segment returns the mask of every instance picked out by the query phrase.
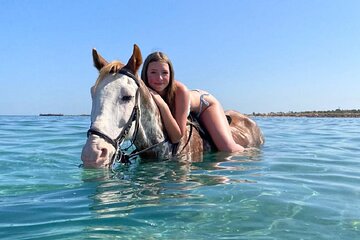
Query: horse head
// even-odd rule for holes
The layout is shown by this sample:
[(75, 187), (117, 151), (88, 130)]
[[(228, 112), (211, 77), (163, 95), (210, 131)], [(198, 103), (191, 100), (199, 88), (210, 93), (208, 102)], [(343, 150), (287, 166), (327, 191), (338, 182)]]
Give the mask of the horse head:
[[(133, 143), (135, 135), (138, 142), (145, 143), (144, 136), (145, 131), (143, 125), (139, 123), (140, 119), (141, 109), (146, 109), (149, 113), (152, 109), (158, 111), (157, 107), (144, 83), (137, 77), (137, 72), (142, 62), (142, 56), (140, 50), (137, 45), (134, 44), (133, 53), (126, 65), (118, 61), (109, 62), (102, 57), (94, 48), (92, 52), (94, 65), (99, 70), (99, 76), (95, 84), (91, 89), (92, 102), (91, 121), (91, 125), (88, 134), (88, 138), (83, 148), (81, 157), (84, 167), (96, 168), (101, 167), (110, 167), (116, 158), (120, 158), (121, 150), (119, 147), (123, 141), (131, 139)], [(147, 113), (143, 113), (143, 118), (150, 117), (154, 118), (153, 114)], [(161, 129), (161, 119), (159, 114), (156, 120)], [(158, 136), (162, 137), (163, 133), (162, 129), (156, 130), (159, 133)], [(139, 98), (147, 98), (147, 101), (142, 100)]]

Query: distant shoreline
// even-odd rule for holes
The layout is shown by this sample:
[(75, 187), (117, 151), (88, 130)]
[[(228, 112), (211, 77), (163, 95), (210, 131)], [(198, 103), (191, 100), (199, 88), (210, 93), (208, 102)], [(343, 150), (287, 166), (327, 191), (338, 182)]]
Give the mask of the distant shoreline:
[[(345, 110), (338, 109), (334, 110), (322, 111), (311, 111), (295, 112), (291, 111), (287, 112), (279, 112), (261, 113), (257, 113), (253, 112), (252, 114), (245, 114), (245, 115), (257, 117), (299, 117), (320, 118), (360, 118), (360, 109), (349, 110)], [(68, 115), (60, 113), (42, 113), (38, 115), (41, 116), (90, 116), (90, 114), (80, 114)]]
[(70, 115), (69, 113), (69, 115), (58, 113), (40, 113), (39, 116), (48, 116), (46, 117), (51, 116), (90, 116), (90, 114), (78, 114)]
[(293, 112), (294, 111), (286, 112), (279, 112), (261, 113), (257, 113), (253, 112), (250, 116), (263, 117), (301, 117), (322, 118), (360, 118), (360, 109), (356, 110), (347, 110), (335, 109), (337, 110), (321, 111), (313, 111)]

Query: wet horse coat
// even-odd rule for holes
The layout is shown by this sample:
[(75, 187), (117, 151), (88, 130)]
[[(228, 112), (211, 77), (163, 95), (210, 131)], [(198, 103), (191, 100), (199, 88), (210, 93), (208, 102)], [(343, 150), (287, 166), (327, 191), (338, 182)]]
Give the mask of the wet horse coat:
[[(186, 154), (195, 154), (200, 155), (205, 151), (213, 149), (211, 145), (207, 140), (202, 138), (198, 131), (193, 125), (189, 124), (186, 133), (176, 147), (168, 141), (158, 108), (149, 91), (144, 82), (138, 78), (137, 73), (142, 62), (141, 50), (134, 44), (133, 54), (126, 65), (118, 61), (109, 63), (93, 48), (93, 57), (94, 65), (99, 71), (99, 76), (95, 84), (91, 89), (92, 100), (91, 124), (88, 134), (88, 138), (86, 144), (84, 145), (81, 158), (85, 167), (110, 167), (115, 159), (123, 160), (123, 152), (118, 146), (122, 144), (124, 140), (130, 140), (139, 152), (142, 158), (168, 158), (173, 155)], [(257, 147), (264, 143), (263, 137), (259, 128), (255, 122), (246, 116), (234, 111), (227, 111), (226, 113), (231, 120), (230, 125), (233, 137), (236, 142), (244, 147)]]

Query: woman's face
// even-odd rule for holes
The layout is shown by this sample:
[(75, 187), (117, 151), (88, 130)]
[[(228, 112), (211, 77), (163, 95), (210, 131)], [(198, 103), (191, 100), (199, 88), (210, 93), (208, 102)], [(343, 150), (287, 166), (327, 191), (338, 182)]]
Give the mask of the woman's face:
[(158, 61), (156, 62), (151, 62), (148, 67), (147, 72), (148, 83), (150, 87), (162, 96), (164, 96), (166, 92), (165, 91), (165, 90), (169, 83), (170, 79), (170, 74), (169, 65), (165, 62)]

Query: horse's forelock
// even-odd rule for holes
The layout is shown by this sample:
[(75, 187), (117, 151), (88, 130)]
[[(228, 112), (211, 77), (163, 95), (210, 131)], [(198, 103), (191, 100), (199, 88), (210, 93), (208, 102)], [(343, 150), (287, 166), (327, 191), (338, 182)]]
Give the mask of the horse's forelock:
[(113, 61), (105, 66), (100, 70), (99, 75), (94, 85), (93, 89), (95, 90), (100, 82), (109, 74), (112, 72), (115, 74), (117, 71), (124, 67), (124, 64), (119, 61)]

